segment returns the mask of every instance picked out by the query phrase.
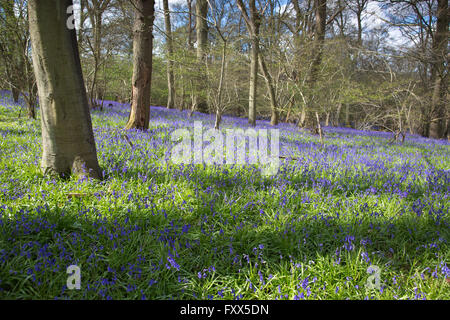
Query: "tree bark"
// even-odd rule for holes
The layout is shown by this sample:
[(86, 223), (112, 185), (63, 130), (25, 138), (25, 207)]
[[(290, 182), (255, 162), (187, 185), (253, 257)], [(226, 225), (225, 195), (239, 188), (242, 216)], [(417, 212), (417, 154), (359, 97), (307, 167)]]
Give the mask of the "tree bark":
[(261, 20), (260, 19), (259, 13), (256, 7), (256, 0), (249, 0), (249, 13), (247, 13), (247, 9), (242, 0), (237, 0), (237, 4), (241, 12), (245, 22), (248, 32), (250, 36), (251, 47), (250, 58), (250, 74), (249, 97), (249, 102), (248, 123), (252, 126), (256, 126), (256, 100), (257, 88), (259, 48), (259, 36)]
[[(323, 45), (325, 40), (326, 24), (326, 19), (327, 15), (326, 10), (326, 0), (315, 0), (315, 20), (314, 43), (313, 47), (312, 64), (308, 79), (309, 88), (313, 91), (315, 87), (318, 80), (319, 72), (322, 61)], [(314, 127), (313, 111), (317, 111), (317, 107), (313, 101), (309, 101), (309, 105), (305, 111), (303, 125), (309, 127), (310, 129)]]
[(249, 106), (248, 123), (253, 126), (256, 126), (256, 99), (257, 91), (258, 69), (258, 61), (259, 41), (258, 37), (254, 36), (251, 40), (251, 51), (250, 74), (249, 98)]
[(339, 122), (341, 109), (342, 108), (342, 104), (340, 101), (339, 104), (338, 104), (334, 120), (332, 125), (335, 126), (340, 126), (340, 120)]
[(193, 49), (193, 45), (192, 36), (193, 32), (192, 21), (192, 0), (187, 0), (188, 10), (188, 45), (189, 49)]
[(19, 101), (20, 92), (16, 87), (12, 86), (11, 85), (11, 89), (13, 100), (16, 103), (20, 102)]
[(351, 127), (350, 122), (350, 115), (349, 104), (347, 103), (346, 102), (345, 118), (345, 126), (347, 127)]
[(323, 45), (325, 40), (326, 20), (326, 0), (316, 0), (316, 14), (315, 21), (316, 19), (315, 32), (315, 40), (313, 52), (313, 60), (312, 67), (309, 80), (311, 85), (314, 85), (317, 80), (319, 70), (322, 60)]
[(432, 70), (432, 80), (433, 88), (429, 129), (429, 137), (437, 139), (445, 138), (446, 124), (446, 98), (448, 87), (447, 83), (448, 71), (448, 67), (446, 63), (447, 58), (448, 36), (448, 0), (438, 0), (436, 31), (434, 36), (432, 49), (433, 53)]
[(207, 85), (207, 79), (205, 63), (206, 63), (208, 30), (207, 19), (206, 21), (208, 10), (208, 4), (207, 0), (196, 0), (196, 24), (197, 46), (197, 61), (199, 70), (198, 71), (198, 77), (196, 83), (196, 87), (194, 99), (193, 107), (192, 111), (196, 110), (200, 112), (207, 113), (208, 111), (208, 105), (205, 96), (204, 92)]
[(273, 81), (265, 63), (264, 59), (260, 53), (259, 54), (259, 63), (264, 77), (266, 82), (267, 87), (269, 94), (271, 105), (271, 120), (270, 125), (274, 126), (278, 125), (279, 114), (278, 113), (278, 107), (276, 97), (275, 89), (273, 85)]
[(101, 173), (97, 158), (97, 154), (81, 67), (75, 30), (69, 30), (66, 25), (67, 15), (66, 11), (67, 7), (73, 4), (71, 0), (29, 0), (28, 5), (29, 24), (32, 47), (33, 64), (38, 88), (41, 115), (43, 152), (41, 166), (45, 173), (49, 173), (61, 175), (73, 173), (78, 176), (89, 176), (95, 178), (101, 178)]
[(165, 21), (165, 27), (167, 46), (167, 69), (168, 91), (168, 95), (167, 108), (171, 109), (175, 107), (175, 85), (174, 78), (173, 55), (173, 42), (171, 28), (170, 14), (168, 0), (163, 0), (164, 15)]
[(227, 43), (224, 39), (223, 44), (222, 55), (221, 68), (219, 84), (218, 91), (217, 105), (215, 123), (215, 129), (219, 131), (221, 121), (222, 119), (222, 97), (223, 85), (225, 74), (226, 56), (227, 44)]
[(92, 26), (93, 32), (93, 44), (89, 43), (90, 47), (91, 47), (94, 60), (94, 69), (91, 86), (88, 91), (89, 99), (92, 109), (97, 107), (97, 101), (100, 97), (97, 80), (101, 59), (101, 48), (102, 26), (102, 19), (103, 13), (109, 3), (110, 0), (93, 0), (85, 3), (88, 13), (90, 22)]
[(133, 48), (133, 65), (132, 88), (132, 101), (131, 110), (128, 122), (125, 129), (132, 129), (147, 130), (149, 127), (150, 113), (150, 98), (151, 86), (152, 64), (153, 35), (154, 9), (154, 0), (135, 0), (135, 8)]

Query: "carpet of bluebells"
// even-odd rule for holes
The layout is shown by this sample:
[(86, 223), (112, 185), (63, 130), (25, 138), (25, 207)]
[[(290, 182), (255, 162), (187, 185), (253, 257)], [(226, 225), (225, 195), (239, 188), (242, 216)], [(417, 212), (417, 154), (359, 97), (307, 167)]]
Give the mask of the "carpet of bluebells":
[[(181, 165), (170, 162), (171, 134), (175, 129), (193, 127), (194, 121), (202, 121), (204, 129), (214, 126), (213, 116), (194, 113), (190, 119), (187, 111), (168, 110), (161, 107), (151, 107), (151, 128), (146, 132), (122, 130), (128, 118), (129, 106), (107, 101), (103, 110), (94, 110), (92, 116), (99, 161), (105, 178), (101, 181), (71, 177), (59, 179), (43, 176), (39, 167), (41, 152), (40, 121), (17, 117), (23, 105), (13, 103), (7, 92), (1, 92), (0, 103), (0, 299), (383, 299), (450, 299), (449, 205), (450, 191), (450, 143), (408, 135), (404, 143), (390, 142), (393, 134), (382, 132), (367, 132), (344, 128), (326, 128), (324, 145), (319, 144), (319, 138), (288, 124), (279, 124), (282, 161), (278, 174), (265, 177), (257, 165)], [(67, 289), (67, 268), (72, 264), (81, 268), (81, 290)], [(248, 128), (247, 119), (224, 117), (223, 128)], [(367, 284), (374, 269), (373, 265), (379, 268), (380, 286), (370, 288)], [(270, 127), (267, 121), (258, 121), (256, 129)]]

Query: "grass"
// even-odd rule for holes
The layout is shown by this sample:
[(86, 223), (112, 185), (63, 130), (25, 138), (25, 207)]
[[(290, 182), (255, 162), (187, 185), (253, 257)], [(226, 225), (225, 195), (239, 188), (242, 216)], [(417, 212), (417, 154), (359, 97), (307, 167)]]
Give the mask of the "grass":
[[(167, 160), (172, 144), (169, 133), (201, 120), (205, 128), (214, 125), (212, 116), (196, 114), (189, 120), (184, 112), (152, 107), (151, 129), (147, 132), (127, 131), (133, 147), (120, 134), (128, 115), (128, 109), (117, 104), (103, 112), (93, 111), (93, 123), (100, 164), (105, 176), (104, 181), (68, 179), (56, 180), (43, 176), (39, 168), (41, 152), (40, 122), (17, 118), (17, 107), (6, 94), (0, 102), (0, 299), (450, 299), (449, 236), (450, 147), (448, 143), (408, 135), (404, 144), (388, 144), (389, 136), (383, 133), (364, 132), (343, 128), (326, 128), (325, 147), (320, 146), (317, 138), (286, 124), (280, 125), (281, 154), (294, 157), (297, 161), (282, 161), (278, 174), (272, 177), (262, 177), (259, 166), (236, 166), (176, 165)], [(81, 268), (81, 290), (68, 290), (66, 268), (74, 264)], [(369, 290), (366, 285), (370, 275), (368, 269), (373, 264), (380, 268), (381, 288)], [(225, 117), (223, 128), (246, 127), (245, 119)], [(269, 128), (266, 122), (260, 121), (257, 128)]]

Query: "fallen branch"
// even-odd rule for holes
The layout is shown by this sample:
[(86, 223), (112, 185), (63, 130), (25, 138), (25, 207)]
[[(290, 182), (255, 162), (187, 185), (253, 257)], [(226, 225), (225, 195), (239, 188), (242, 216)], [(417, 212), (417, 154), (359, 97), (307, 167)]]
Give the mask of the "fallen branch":
[(67, 196), (69, 198), (80, 198), (84, 197), (89, 196), (88, 194), (84, 193), (68, 193)]
[(279, 156), (280, 159), (283, 159), (296, 160), (298, 161), (300, 159), (296, 158), (283, 156)]
[(125, 140), (127, 141), (131, 148), (133, 148), (133, 145), (131, 141), (127, 135), (123, 133), (122, 135)]

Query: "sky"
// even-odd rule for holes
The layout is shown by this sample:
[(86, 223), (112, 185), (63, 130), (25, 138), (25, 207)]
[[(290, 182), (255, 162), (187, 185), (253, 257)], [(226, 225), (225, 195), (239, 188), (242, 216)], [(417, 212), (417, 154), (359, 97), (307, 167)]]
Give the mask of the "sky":
[[(375, 1), (369, 1), (367, 8), (363, 15), (363, 25), (364, 31), (369, 31), (378, 28), (386, 23), (382, 19), (388, 20), (388, 17), (386, 13), (382, 8), (383, 4)], [(397, 47), (401, 46), (406, 45), (408, 40), (403, 37), (400, 30), (397, 28), (389, 28), (388, 33), (387, 44)], [(163, 27), (162, 0), (155, 0), (155, 7), (157, 14), (156, 18), (158, 22), (158, 26)], [(74, 0), (74, 9), (76, 21), (76, 25), (78, 28), (79, 14), (79, 0)], [(169, 0), (169, 6), (172, 6), (174, 4), (182, 4), (186, 3), (186, 0)], [(350, 22), (352, 25), (356, 26), (356, 16), (352, 15)], [(363, 40), (368, 35), (363, 33)], [(288, 1), (286, 0), (280, 0), (283, 1)]]
[[(386, 24), (383, 20), (390, 20), (386, 13), (382, 8), (383, 4), (378, 2), (370, 1), (368, 4), (363, 16), (363, 30), (371, 30), (382, 26)], [(391, 45), (397, 47), (401, 46), (406, 45), (408, 40), (402, 36), (401, 31), (397, 28), (389, 28), (388, 33), (388, 37), (387, 42)], [(356, 16), (351, 21), (352, 24), (356, 25)]]

